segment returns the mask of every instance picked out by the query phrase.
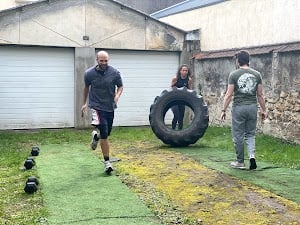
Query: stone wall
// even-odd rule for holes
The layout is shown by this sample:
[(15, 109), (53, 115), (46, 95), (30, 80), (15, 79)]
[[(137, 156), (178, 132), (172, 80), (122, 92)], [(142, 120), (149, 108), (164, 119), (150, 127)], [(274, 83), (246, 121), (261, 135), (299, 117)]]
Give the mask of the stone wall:
[[(292, 142), (300, 144), (300, 43), (289, 45), (272, 46), (264, 48), (256, 48), (248, 49), (251, 55), (250, 64), (251, 67), (261, 72), (263, 78), (264, 94), (268, 111), (268, 118), (263, 122), (259, 119), (258, 126), (258, 131)], [(233, 58), (235, 51), (230, 51), (203, 53), (196, 54), (194, 58), (194, 88), (203, 96), (209, 107), (210, 123), (215, 125), (231, 125), (231, 118), (230, 109), (227, 110), (227, 118), (224, 124), (220, 122), (220, 114), (224, 95), (226, 91), (228, 75), (231, 71), (235, 69), (235, 59)]]

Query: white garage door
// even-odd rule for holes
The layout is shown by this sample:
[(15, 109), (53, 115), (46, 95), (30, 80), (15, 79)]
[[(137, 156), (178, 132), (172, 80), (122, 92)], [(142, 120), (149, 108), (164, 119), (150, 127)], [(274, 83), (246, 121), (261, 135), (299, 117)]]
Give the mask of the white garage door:
[(153, 102), (155, 97), (161, 94), (162, 90), (170, 88), (171, 78), (176, 74), (179, 64), (179, 53), (163, 52), (126, 51), (109, 51), (110, 57), (110, 64), (120, 71), (124, 82), (124, 91), (119, 101), (118, 108), (115, 112), (114, 126), (134, 126), (149, 125), (149, 112), (150, 106)]
[(74, 49), (56, 48), (26, 47), (0, 46), (0, 129), (19, 129), (42, 128), (51, 128), (74, 127)]

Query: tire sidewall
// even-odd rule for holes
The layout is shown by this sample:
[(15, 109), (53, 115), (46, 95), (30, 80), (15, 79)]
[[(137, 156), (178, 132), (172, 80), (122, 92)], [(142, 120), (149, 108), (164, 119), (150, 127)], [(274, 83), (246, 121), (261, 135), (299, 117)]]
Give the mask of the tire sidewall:
[[(177, 146), (186, 146), (195, 143), (198, 139), (204, 135), (205, 131), (208, 126), (207, 106), (204, 104), (202, 96), (196, 94), (196, 92), (185, 88), (174, 88), (170, 91), (164, 90), (160, 96), (155, 98), (155, 102), (151, 105), (149, 118), (152, 130), (156, 135), (161, 140), (166, 144)], [(166, 112), (174, 105), (178, 104), (178, 102), (184, 103), (185, 105), (190, 107), (194, 113), (194, 117), (189, 127), (179, 131), (171, 129), (165, 124), (164, 120)]]

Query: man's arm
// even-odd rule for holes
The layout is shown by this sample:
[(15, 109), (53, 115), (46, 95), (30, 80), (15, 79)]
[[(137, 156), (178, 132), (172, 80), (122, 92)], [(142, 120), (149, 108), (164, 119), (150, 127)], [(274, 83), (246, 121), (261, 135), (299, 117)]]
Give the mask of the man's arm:
[(83, 105), (85, 105), (87, 103), (87, 99), (89, 91), (89, 87), (85, 86), (83, 92)]
[(265, 100), (263, 96), (263, 88), (262, 84), (259, 84), (257, 88), (257, 99), (261, 109), (261, 115), (263, 120), (267, 118), (266, 106), (265, 105)]
[(83, 90), (83, 103), (81, 108), (82, 114), (82, 118), (85, 111), (86, 111), (87, 105), (87, 99), (89, 91), (89, 86), (85, 86)]
[(226, 110), (230, 103), (234, 92), (234, 86), (233, 84), (229, 84), (227, 88), (226, 94), (225, 94), (223, 102), (223, 106), (221, 114), (221, 120), (225, 120), (226, 116)]
[(118, 87), (116, 92), (114, 100), (116, 104), (117, 103), (123, 91), (123, 86), (119, 86), (121, 87)]

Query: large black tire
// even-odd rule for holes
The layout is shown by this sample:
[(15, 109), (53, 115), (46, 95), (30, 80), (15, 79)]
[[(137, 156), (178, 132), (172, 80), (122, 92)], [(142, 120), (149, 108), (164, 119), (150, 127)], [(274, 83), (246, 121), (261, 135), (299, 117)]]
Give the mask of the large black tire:
[[(196, 142), (203, 136), (208, 126), (209, 120), (207, 105), (204, 102), (202, 96), (198, 95), (195, 91), (186, 89), (185, 87), (181, 88), (175, 87), (171, 90), (164, 90), (161, 95), (156, 97), (153, 104), (151, 105), (149, 119), (151, 127), (156, 136), (166, 144), (176, 147), (180, 147), (187, 146)], [(178, 104), (183, 104), (190, 107), (194, 113), (194, 117), (191, 123), (188, 127), (181, 130), (174, 130), (170, 128), (166, 125), (164, 121), (166, 113), (171, 107)]]

